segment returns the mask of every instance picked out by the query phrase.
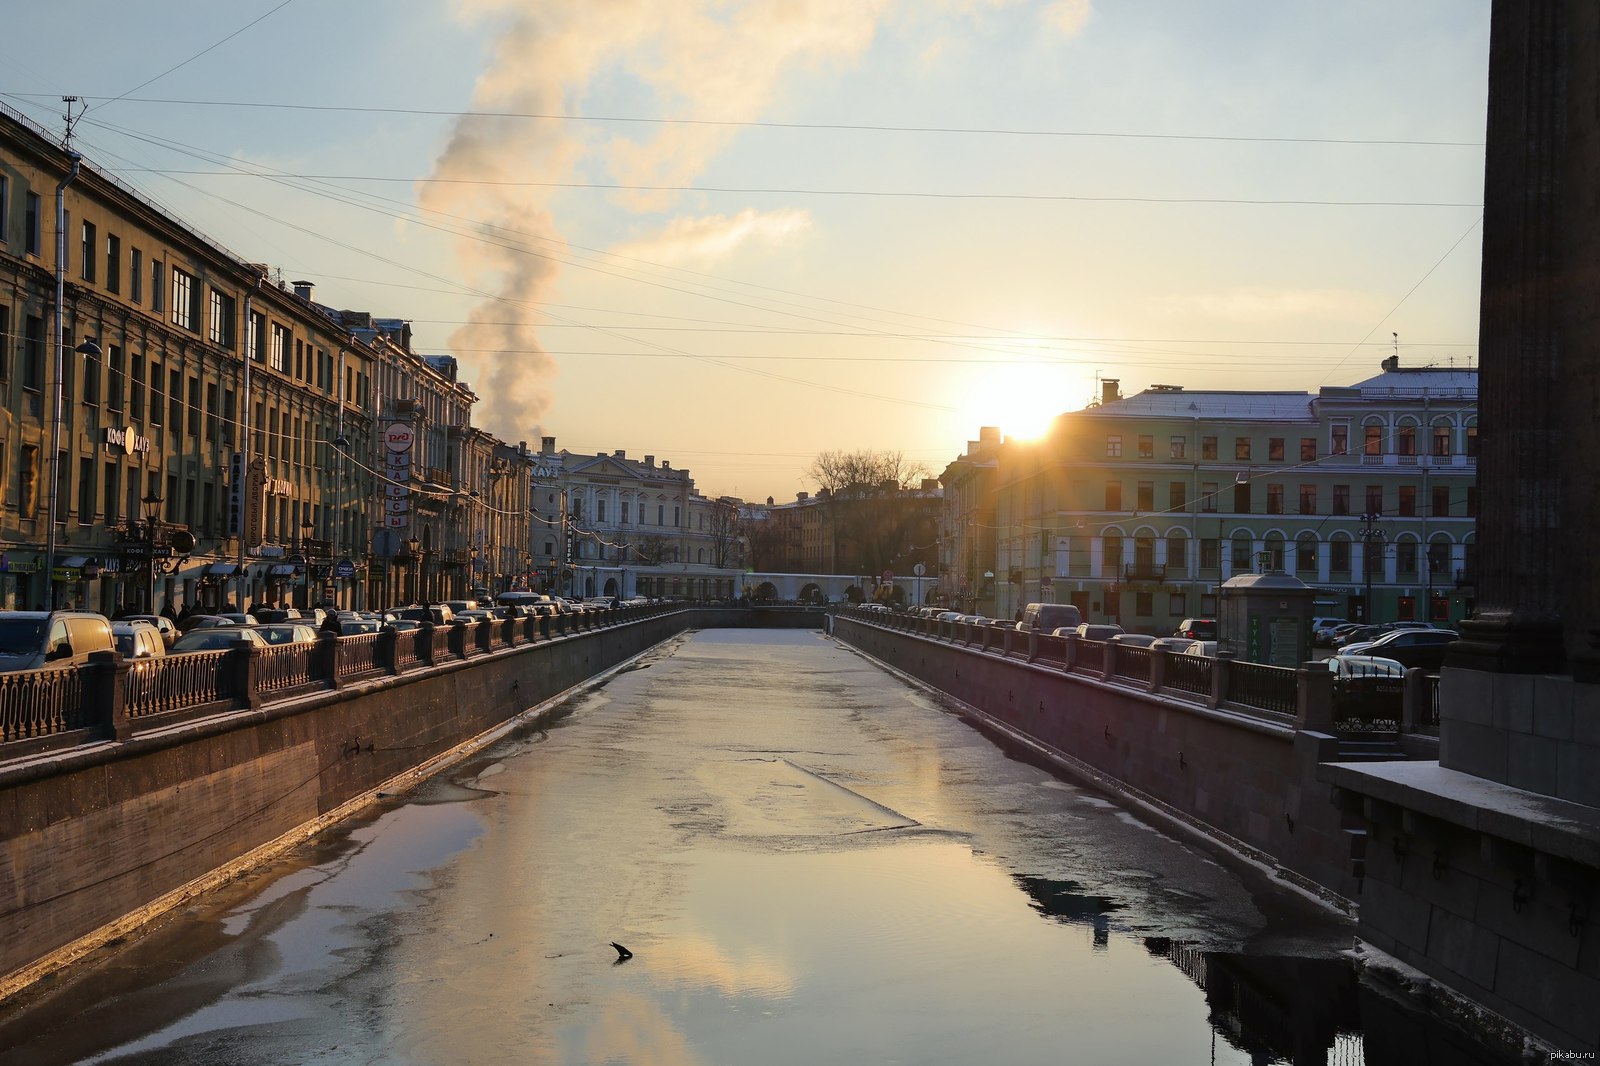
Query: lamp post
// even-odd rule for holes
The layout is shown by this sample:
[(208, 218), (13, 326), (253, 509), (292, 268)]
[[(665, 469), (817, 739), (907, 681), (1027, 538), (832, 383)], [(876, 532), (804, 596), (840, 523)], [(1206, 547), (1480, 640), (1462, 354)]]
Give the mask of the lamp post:
[[(172, 554), (174, 548), (186, 555), (194, 549), (194, 537), (186, 530), (180, 530), (168, 535), (158, 516), (163, 499), (153, 491), (141, 500), (144, 512), (139, 541), (143, 546), (148, 568), (147, 579), (147, 608), (150, 614), (156, 613), (154, 600), (156, 576), (173, 573), (182, 562)], [(158, 558), (158, 550), (167, 552), (166, 558)]]
[(303, 519), (301, 526), (300, 554), (303, 561), (303, 601), (300, 607), (309, 609), (311, 605), (311, 565), (309, 549), (309, 543), (315, 530), (315, 525), (308, 516)]
[(413, 535), (406, 542), (413, 565), (411, 581), (413, 595), (409, 598), (414, 602), (421, 602), (421, 576), (422, 564), (419, 539)]
[(1363, 623), (1372, 624), (1373, 613), (1372, 604), (1373, 544), (1377, 543), (1381, 546), (1386, 536), (1385, 531), (1376, 525), (1382, 516), (1377, 512), (1365, 512), (1360, 517), (1362, 525), (1358, 531), (1363, 543), (1363, 568), (1364, 574)]
[[(59, 606), (54, 577), (57, 548), (57, 518), (59, 502), (61, 439), (63, 411), (64, 341), (62, 329), (60, 300), (62, 295), (58, 291), (57, 317), (57, 342), (55, 356), (52, 430), (49, 468), (51, 472), (47, 500), (47, 540), (44, 570), (50, 608), (54, 609)], [(102, 349), (93, 341), (87, 339), (74, 348), (74, 353), (88, 357), (99, 357)]]

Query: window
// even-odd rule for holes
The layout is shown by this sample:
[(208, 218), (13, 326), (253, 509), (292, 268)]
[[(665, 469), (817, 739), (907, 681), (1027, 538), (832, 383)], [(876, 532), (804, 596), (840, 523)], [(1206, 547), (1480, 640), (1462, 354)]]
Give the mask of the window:
[(151, 360), (149, 370), (149, 425), (158, 426), (162, 425), (164, 400), (162, 368), (159, 363)]
[(210, 341), (230, 350), (235, 347), (234, 328), (234, 302), (233, 297), (211, 288), (209, 298), (209, 312), (208, 335)]
[(1280, 462), (1284, 461), (1285, 453), (1285, 438), (1269, 438), (1268, 447), (1268, 461)]
[(1313, 437), (1303, 437), (1300, 441), (1300, 458), (1302, 462), (1311, 462), (1317, 460), (1317, 450), (1316, 439)]
[(78, 478), (78, 496), (77, 519), (80, 526), (93, 524), (96, 514), (97, 473), (94, 458), (80, 456)]
[(82, 383), (82, 402), (89, 406), (100, 406), (100, 361), (98, 357), (90, 356), (85, 356), (83, 360)]
[(1417, 515), (1416, 487), (1409, 485), (1398, 486), (1397, 512), (1400, 516), (1411, 517)]
[(1235, 536), (1230, 543), (1230, 562), (1232, 573), (1236, 574), (1252, 572), (1254, 563), (1252, 558), (1253, 546), (1251, 539), (1247, 536)]
[(1179, 512), (1185, 509), (1187, 504), (1186, 493), (1186, 483), (1181, 481), (1174, 481), (1169, 483), (1169, 493), (1168, 510), (1175, 512)]
[(1136, 509), (1145, 512), (1154, 511), (1154, 481), (1138, 481), (1136, 490), (1137, 496)]
[(658, 505), (658, 509), (657, 522), (658, 526), (664, 525), (664, 505)]
[(121, 263), (121, 246), (120, 237), (108, 233), (106, 241), (105, 287), (108, 291), (114, 293), (119, 292), (121, 283), (120, 267)]
[(1383, 426), (1375, 424), (1369, 424), (1364, 427), (1365, 442), (1363, 455), (1375, 456), (1383, 454)]
[(1103, 536), (1102, 567), (1102, 574), (1110, 576), (1120, 577), (1123, 563), (1123, 539), (1118, 533)]
[(132, 377), (129, 393), (130, 418), (136, 422), (143, 423), (145, 416), (145, 379), (144, 362), (142, 358), (135, 356), (130, 361)]
[(182, 387), (183, 381), (181, 372), (177, 369), (171, 369), (168, 373), (168, 425), (175, 433), (183, 430), (183, 398)]
[(43, 387), (44, 377), (45, 323), (42, 317), (26, 314), (24, 323), (22, 384), (25, 389), (40, 391)]
[(1343, 539), (1337, 539), (1329, 543), (1329, 559), (1330, 573), (1348, 574), (1351, 568), (1351, 542)]
[(162, 310), (163, 293), (165, 288), (165, 277), (164, 264), (158, 260), (152, 260), (150, 276), (151, 302), (151, 310), (159, 314)]
[(289, 349), (290, 333), (286, 327), (274, 323), (271, 328), (271, 342), (269, 350), (268, 364), (272, 369), (285, 372)]
[(1284, 514), (1284, 485), (1275, 483), (1267, 485), (1267, 514)]
[(1246, 514), (1251, 512), (1251, 486), (1248, 482), (1241, 484), (1236, 483), (1234, 487), (1234, 505), (1233, 510), (1237, 513)]
[(1106, 438), (1106, 449), (1105, 453), (1107, 458), (1120, 458), (1122, 455), (1122, 439), (1120, 435), (1108, 435)]
[(1153, 594), (1146, 591), (1135, 592), (1135, 614), (1139, 617), (1150, 617), (1153, 613)]
[(0, 175), (0, 247), (9, 243), (9, 183), (7, 177)]
[(1477, 427), (1474, 423), (1466, 428), (1466, 446), (1465, 453), (1469, 459), (1475, 460), (1479, 456), (1478, 443), (1478, 431)]
[(1401, 426), (1397, 436), (1397, 453), (1402, 456), (1416, 456), (1416, 427), (1413, 423)]
[(18, 462), (19, 481), (18, 490), (18, 499), (20, 516), (25, 519), (36, 519), (38, 514), (39, 478), (39, 449), (37, 445), (25, 444), (19, 449)]
[(1365, 513), (1381, 514), (1383, 510), (1383, 490), (1381, 485), (1367, 485), (1365, 492)]
[(1235, 460), (1250, 461), (1252, 453), (1252, 443), (1250, 437), (1236, 437), (1235, 444)]
[[(9, 378), (10, 367), (13, 344), (10, 321), (10, 306), (0, 304), (0, 379)], [(3, 179), (0, 179), (0, 191), (3, 191)]]
[(1448, 517), (1450, 513), (1450, 491), (1448, 486), (1433, 486), (1431, 506), (1433, 517)]
[(629, 524), (630, 518), (630, 502), (624, 499), (620, 504), (620, 524), (625, 525)]
[(115, 526), (119, 522), (120, 468), (116, 461), (109, 461), (104, 468), (104, 521), (107, 527)]
[(189, 436), (200, 437), (203, 414), (200, 399), (200, 383), (198, 377), (190, 375), (187, 380), (187, 409), (186, 428)]
[(1350, 504), (1351, 486), (1347, 485), (1333, 485), (1332, 515), (1350, 515)]
[(1337, 455), (1343, 455), (1348, 454), (1349, 440), (1348, 436), (1349, 430), (1348, 424), (1336, 424), (1330, 427), (1330, 454)]
[(129, 295), (131, 302), (137, 305), (142, 302), (143, 262), (141, 250), (133, 247), (130, 251), (129, 268)]
[(1433, 457), (1445, 458), (1451, 456), (1451, 429), (1449, 425), (1441, 424), (1432, 427), (1432, 453)]
[(1217, 509), (1217, 499), (1218, 487), (1217, 483), (1201, 483), (1201, 511), (1207, 513), (1215, 513)]
[(196, 330), (197, 326), (194, 302), (197, 295), (193, 276), (178, 267), (172, 267), (172, 278), (171, 323), (187, 330)]
[(1153, 458), (1154, 451), (1153, 440), (1153, 436), (1148, 434), (1140, 434), (1137, 439), (1138, 441), (1138, 456), (1141, 458)]
[(94, 283), (96, 279), (96, 265), (99, 253), (97, 234), (95, 225), (86, 221), (81, 224), (81, 263), (82, 279), (87, 283)]
[(1169, 446), (1169, 456), (1173, 459), (1184, 459), (1186, 456), (1186, 438), (1181, 435), (1174, 435), (1170, 437)]
[(1301, 484), (1299, 488), (1299, 513), (1303, 515), (1313, 515), (1317, 513), (1317, 487), (1313, 484)]
[(606, 522), (606, 501), (603, 497), (597, 501), (597, 505), (596, 522), (601, 523)]
[(1215, 460), (1218, 456), (1218, 438), (1214, 436), (1210, 436), (1201, 438), (1201, 456), (1202, 460)]
[(235, 442), (235, 434), (236, 400), (234, 391), (226, 388), (223, 393), (222, 422), (222, 441), (227, 447), (232, 448)]
[(1315, 574), (1318, 569), (1318, 542), (1313, 534), (1303, 532), (1296, 541), (1296, 572), (1310, 573)]
[(215, 442), (218, 437), (218, 384), (211, 382), (207, 382), (205, 390), (205, 414), (206, 422), (205, 439), (209, 442)]
[(1105, 483), (1105, 500), (1104, 509), (1108, 511), (1120, 511), (1122, 502), (1122, 485), (1120, 481), (1110, 480)]
[(70, 464), (70, 455), (66, 450), (58, 451), (54, 471), (56, 482), (56, 498), (59, 504), (55, 518), (56, 525), (65, 525), (68, 520), (68, 507), (71, 471)]
[(1202, 570), (1220, 570), (1220, 539), (1204, 538), (1200, 542), (1200, 556), (1199, 564)]
[(1476, 518), (1479, 512), (1478, 509), (1479, 491), (1477, 486), (1468, 486), (1466, 496), (1466, 513), (1468, 517)]
[(41, 252), (42, 201), (37, 193), (29, 191), (25, 194), (24, 253), (38, 256)]
[(1396, 564), (1397, 572), (1402, 575), (1415, 575), (1417, 571), (1418, 554), (1417, 549), (1417, 542), (1410, 540), (1403, 540), (1396, 543)]
[(675, 505), (674, 510), (674, 527), (682, 527), (681, 516), (681, 508)]
[(266, 348), (266, 322), (265, 315), (259, 312), (251, 312), (246, 341), (247, 345), (247, 354), (249, 358), (258, 362), (263, 361), (263, 354)]

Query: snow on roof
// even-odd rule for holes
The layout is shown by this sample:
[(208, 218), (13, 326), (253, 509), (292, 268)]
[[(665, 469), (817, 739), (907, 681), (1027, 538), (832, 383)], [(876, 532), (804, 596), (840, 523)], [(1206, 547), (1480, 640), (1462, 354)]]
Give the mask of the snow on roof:
[(1313, 419), (1312, 395), (1306, 392), (1209, 391), (1157, 390), (1143, 392), (1086, 409), (1081, 414), (1092, 416), (1199, 419), (1205, 421), (1276, 421)]
[(1478, 371), (1474, 369), (1452, 368), (1400, 368), (1386, 371), (1375, 376), (1356, 383), (1349, 388), (1360, 390), (1362, 399), (1405, 398), (1419, 398), (1425, 394), (1434, 397), (1476, 398), (1478, 388)]

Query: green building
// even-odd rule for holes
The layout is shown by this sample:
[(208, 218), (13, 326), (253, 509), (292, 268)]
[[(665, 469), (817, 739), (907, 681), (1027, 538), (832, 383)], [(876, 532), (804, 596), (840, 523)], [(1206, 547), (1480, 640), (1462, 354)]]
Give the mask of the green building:
[(1316, 614), (1371, 621), (1424, 620), (1453, 624), (1473, 610), (1472, 563), (1477, 506), (1477, 370), (1403, 367), (1391, 356), (1378, 375), (1351, 385), (1308, 392), (1192, 391), (1162, 384), (1125, 398), (1106, 380), (1099, 403), (1058, 417), (1048, 435), (1034, 441), (1007, 441), (999, 448), (993, 476), (995, 614), (1007, 618), (1027, 602), (1073, 602), (1087, 619), (1116, 621), (1131, 631), (1167, 633), (1184, 617), (1217, 615), (1217, 586), (1236, 574), (1284, 571), (1317, 588)]

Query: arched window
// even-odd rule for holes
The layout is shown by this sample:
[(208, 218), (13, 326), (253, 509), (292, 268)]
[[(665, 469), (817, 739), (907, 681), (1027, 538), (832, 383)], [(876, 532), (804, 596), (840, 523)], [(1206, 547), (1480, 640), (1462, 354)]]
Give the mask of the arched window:
[(1298, 535), (1296, 542), (1296, 571), (1302, 573), (1315, 573), (1318, 569), (1318, 541), (1315, 535), (1308, 531)]
[(1416, 455), (1417, 437), (1417, 425), (1414, 421), (1407, 419), (1397, 428), (1396, 451), (1401, 457), (1412, 457)]

